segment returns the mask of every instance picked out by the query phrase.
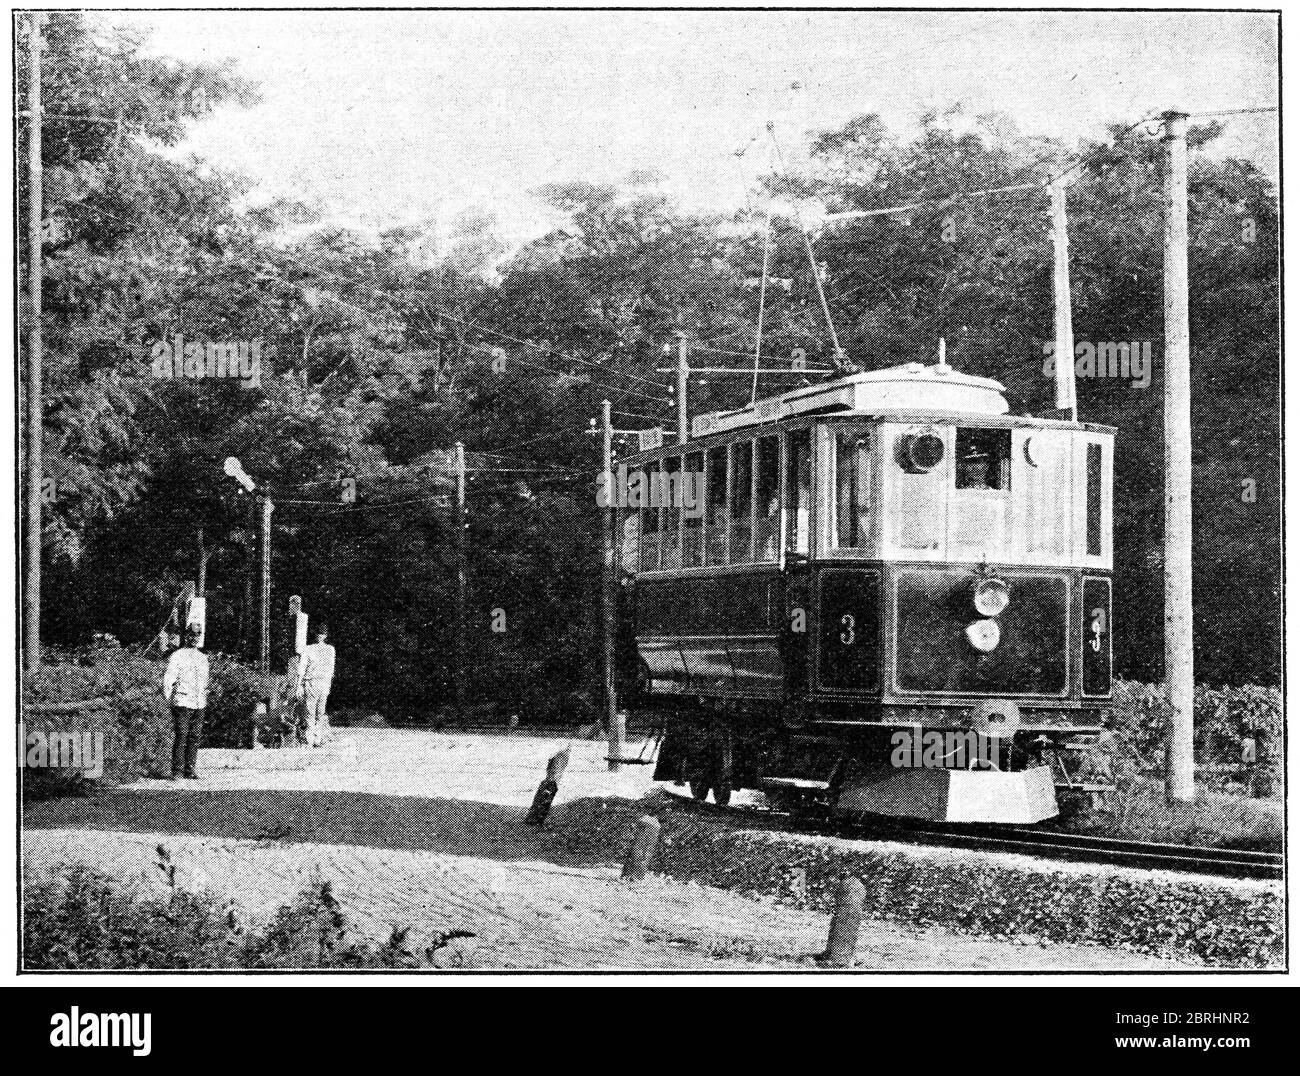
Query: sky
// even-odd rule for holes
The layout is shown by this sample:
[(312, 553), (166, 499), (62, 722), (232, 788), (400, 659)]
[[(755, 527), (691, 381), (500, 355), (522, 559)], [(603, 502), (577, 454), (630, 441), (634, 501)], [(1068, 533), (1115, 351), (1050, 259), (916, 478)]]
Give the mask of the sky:
[[(264, 197), (285, 194), (323, 203), (336, 218), (380, 226), (435, 217), (444, 221), (469, 208), (494, 212), (507, 236), (521, 239), (545, 229), (546, 217), (530, 191), (549, 181), (615, 181), (636, 170), (657, 170), (667, 192), (691, 208), (729, 210), (745, 203), (745, 188), (769, 162), (763, 124), (771, 119), (787, 154), (797, 157), (807, 131), (834, 128), (855, 115), (877, 111), (893, 129), (908, 131), (921, 111), (961, 102), (969, 114), (1003, 111), (1023, 133), (1058, 136), (1073, 146), (1082, 138), (1103, 138), (1107, 122), (1131, 122), (1170, 106), (1192, 112), (1277, 105), (1275, 19), (1242, 13), (844, 12), (243, 11), (104, 13), (110, 23), (148, 29), (152, 50), (191, 61), (233, 58), (242, 74), (260, 84), (262, 103), (250, 109), (223, 108), (195, 128), (186, 150), (254, 177)], [(1216, 152), (1250, 157), (1276, 177), (1276, 115), (1233, 116)]]

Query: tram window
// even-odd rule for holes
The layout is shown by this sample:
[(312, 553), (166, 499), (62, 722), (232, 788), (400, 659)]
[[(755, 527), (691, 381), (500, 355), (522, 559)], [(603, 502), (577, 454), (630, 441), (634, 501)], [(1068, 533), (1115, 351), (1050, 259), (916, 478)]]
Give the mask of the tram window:
[(780, 518), (779, 482), (780, 466), (780, 441), (777, 436), (760, 438), (755, 444), (756, 457), (755, 464), (756, 479), (755, 486), (755, 559), (762, 562), (775, 562), (778, 558), (778, 550)]
[(838, 427), (835, 432), (835, 532), (832, 545), (839, 548), (864, 548), (868, 542), (870, 502), (870, 433), (866, 428)]
[(1101, 556), (1101, 497), (1102, 475), (1102, 445), (1095, 443), (1088, 443), (1086, 455), (1086, 535), (1088, 556)]
[(956, 435), (956, 489), (1006, 491), (1010, 489), (1011, 434), (1010, 429), (970, 429), (958, 428)]
[(705, 562), (709, 565), (725, 565), (727, 561), (727, 514), (726, 505), (727, 483), (727, 447), (711, 449), (706, 455), (705, 526)]
[(804, 429), (790, 433), (787, 438), (787, 458), (785, 500), (786, 512), (786, 549), (791, 552), (808, 553), (810, 545), (812, 468), (811, 429)]
[(730, 510), (731, 531), (730, 558), (732, 563), (745, 563), (752, 560), (752, 525), (753, 441), (744, 441), (730, 445), (731, 465), (731, 487)]
[(650, 492), (655, 486), (660, 464), (655, 463), (648, 466), (643, 472), (643, 507), (641, 511), (641, 527), (640, 550), (641, 571), (650, 571), (657, 570), (659, 566), (660, 522), (660, 508), (650, 506)]
[(682, 568), (680, 524), (681, 526), (681, 457), (668, 457), (663, 460), (663, 479), (660, 488), (663, 504), (661, 522), (661, 544), (660, 566), (664, 571)]
[(704, 468), (704, 456), (702, 452), (688, 453), (683, 459), (682, 488), (683, 527), (682, 532), (682, 567), (700, 567), (704, 561), (704, 515), (705, 511)]

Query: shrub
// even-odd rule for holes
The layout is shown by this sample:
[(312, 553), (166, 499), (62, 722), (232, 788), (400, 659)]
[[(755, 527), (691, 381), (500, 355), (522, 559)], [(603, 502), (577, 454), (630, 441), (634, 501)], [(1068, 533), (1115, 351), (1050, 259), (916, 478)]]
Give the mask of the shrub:
[(210, 969), (333, 968), (367, 969), (428, 968), (446, 937), (435, 934), (422, 952), (410, 948), (410, 931), (395, 927), (385, 944), (378, 945), (359, 935), (325, 881), (304, 888), (294, 903), (281, 907), (268, 925), (245, 928), (239, 907), (205, 892), (196, 894), (176, 887), (161, 845), (159, 866), (169, 881), (169, 892), (159, 896), (147, 896), (85, 866), (67, 864), (41, 879), (24, 884), (23, 967), (32, 970), (126, 969)]
[[(1231, 765), (1240, 761), (1242, 739), (1248, 736), (1256, 739), (1258, 761), (1280, 772), (1282, 724), (1282, 702), (1280, 689), (1253, 685), (1215, 688), (1207, 685), (1196, 685), (1194, 697), (1195, 752), (1198, 761), (1206, 766)], [(1114, 686), (1114, 709), (1111, 716), (1112, 727), (1124, 737), (1148, 767), (1154, 768), (1160, 765), (1170, 722), (1170, 707), (1165, 686), (1131, 681), (1115, 681)]]
[[(143, 776), (160, 776), (169, 771), (172, 731), (170, 713), (160, 691), (166, 664), (162, 658), (149, 659), (115, 646), (102, 645), (77, 651), (47, 650), (40, 673), (23, 679), (24, 720), (28, 731), (102, 733), (104, 742), (104, 772), (100, 781), (123, 784)], [(211, 674), (203, 743), (209, 746), (247, 746), (255, 703), (266, 696), (265, 681), (258, 673), (223, 655), (210, 655)], [(87, 792), (92, 782), (78, 771), (63, 769), (23, 768), (23, 794), (27, 800)], [(36, 706), (106, 699), (109, 705), (56, 712), (40, 711)]]
[[(256, 705), (271, 698), (270, 679), (256, 670), (225, 654), (210, 654), (210, 677), (207, 712), (205, 716), (204, 741), (205, 746), (236, 748), (250, 748)], [(278, 745), (278, 738), (269, 744)]]

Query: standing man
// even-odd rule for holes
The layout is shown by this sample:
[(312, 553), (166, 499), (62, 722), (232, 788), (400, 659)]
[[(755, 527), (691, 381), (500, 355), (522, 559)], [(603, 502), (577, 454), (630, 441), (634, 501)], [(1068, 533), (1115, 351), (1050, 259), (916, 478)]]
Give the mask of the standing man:
[(328, 735), (328, 722), (326, 705), (335, 669), (335, 648), (327, 643), (328, 625), (323, 622), (313, 630), (316, 642), (307, 646), (299, 663), (299, 680), (306, 707), (307, 738), (309, 746), (320, 746)]
[(209, 662), (198, 647), (200, 635), (198, 625), (188, 625), (184, 633), (184, 646), (174, 651), (169, 659), (163, 682), (163, 694), (171, 707), (174, 727), (170, 778), (197, 779), (196, 762), (202, 735), (202, 729), (209, 679)]

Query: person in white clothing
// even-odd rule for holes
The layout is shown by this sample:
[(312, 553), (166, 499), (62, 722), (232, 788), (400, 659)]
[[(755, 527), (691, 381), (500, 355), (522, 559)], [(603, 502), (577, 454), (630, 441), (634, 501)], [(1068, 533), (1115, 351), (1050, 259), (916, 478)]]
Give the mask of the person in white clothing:
[(328, 625), (322, 622), (314, 631), (316, 642), (307, 646), (299, 663), (299, 684), (306, 708), (307, 738), (309, 746), (320, 746), (328, 736), (329, 729), (326, 708), (335, 668), (335, 648), (327, 643)]
[(207, 658), (198, 647), (200, 635), (197, 625), (189, 625), (185, 631), (183, 647), (174, 651), (169, 659), (163, 682), (163, 693), (172, 709), (174, 729), (170, 778), (196, 779), (197, 754), (200, 746), (209, 679), (209, 664)]

